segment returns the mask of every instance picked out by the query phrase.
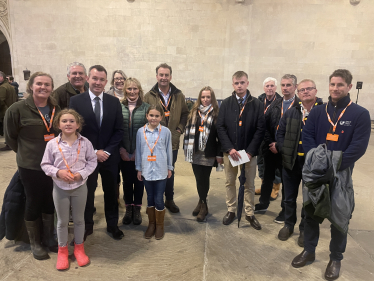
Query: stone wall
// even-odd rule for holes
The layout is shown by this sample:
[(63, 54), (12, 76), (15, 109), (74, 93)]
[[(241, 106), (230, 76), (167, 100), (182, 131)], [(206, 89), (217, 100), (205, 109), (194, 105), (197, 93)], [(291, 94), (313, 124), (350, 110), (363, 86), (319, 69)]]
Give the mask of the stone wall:
[[(231, 76), (237, 69), (249, 72), (250, 90), (256, 96), (262, 93), (262, 81), (270, 75), (278, 79), (285, 73), (294, 73), (299, 79), (310, 78), (316, 81), (320, 97), (328, 98), (328, 77), (336, 68), (347, 68), (353, 73), (355, 86), (356, 81), (364, 81), (359, 103), (369, 109), (374, 120), (373, 76), (374, 64), (374, 38), (372, 34), (374, 7), (373, 1), (363, 0), (356, 6), (351, 5), (349, 0), (245, 0), (243, 4), (232, 0), (118, 0), (53, 0), (9, 0), (12, 60), (14, 75), (21, 85), (21, 90), (25, 88), (22, 72), (26, 67), (32, 71), (42, 70), (53, 74), (56, 86), (66, 82), (66, 65), (73, 61), (80, 61), (88, 67), (94, 64), (103, 64), (111, 74), (114, 69), (123, 69), (127, 75), (137, 77), (147, 91), (155, 82), (155, 66), (165, 61), (173, 67), (173, 81), (187, 96), (196, 97), (202, 86), (211, 85), (219, 98), (224, 98), (232, 91)], [(357, 90), (351, 90), (355, 102)]]

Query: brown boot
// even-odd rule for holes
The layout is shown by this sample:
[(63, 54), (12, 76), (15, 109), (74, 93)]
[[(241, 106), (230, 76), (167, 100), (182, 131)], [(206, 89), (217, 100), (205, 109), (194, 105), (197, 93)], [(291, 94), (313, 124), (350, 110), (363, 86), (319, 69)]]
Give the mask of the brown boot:
[(165, 209), (161, 211), (155, 209), (156, 217), (156, 224), (155, 239), (158, 240), (162, 239), (163, 238), (165, 233), (164, 230), (164, 223)]
[(206, 201), (204, 204), (202, 201), (201, 206), (201, 207), (200, 211), (197, 216), (197, 221), (199, 222), (203, 222), (208, 213), (208, 207)]
[(146, 214), (147, 212), (149, 222), (148, 227), (145, 233), (144, 237), (147, 239), (151, 239), (154, 234), (155, 234), (156, 224), (155, 211), (155, 207), (147, 207)]
[(200, 198), (197, 205), (195, 208), (192, 213), (193, 216), (197, 216), (199, 214), (201, 207), (202, 202)]
[(280, 183), (278, 184), (273, 183), (273, 187), (271, 195), (270, 201), (276, 200), (278, 196), (280, 188)]

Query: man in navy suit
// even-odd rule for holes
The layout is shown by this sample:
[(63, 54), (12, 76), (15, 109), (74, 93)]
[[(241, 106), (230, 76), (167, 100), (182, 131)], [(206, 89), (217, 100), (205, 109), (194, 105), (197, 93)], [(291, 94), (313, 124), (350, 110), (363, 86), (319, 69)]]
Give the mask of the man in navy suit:
[(86, 207), (85, 212), (85, 238), (89, 235), (93, 233), (93, 227), (94, 223), (93, 219), (95, 191), (97, 186), (98, 174), (100, 173), (102, 180), (102, 185), (104, 193), (105, 214), (107, 225), (107, 231), (112, 234), (114, 239), (121, 239), (124, 235), (117, 225), (118, 221), (118, 203), (116, 194), (116, 190), (118, 171), (118, 164), (120, 159), (119, 150), (119, 144), (123, 136), (123, 118), (120, 103), (118, 99), (103, 92), (107, 81), (107, 71), (102, 65), (94, 65), (89, 70), (88, 78), (89, 90), (70, 99), (70, 108), (75, 110), (83, 117), (85, 122), (81, 134), (90, 140), (95, 150), (98, 161), (98, 165), (95, 171), (88, 177), (87, 184), (88, 190)]

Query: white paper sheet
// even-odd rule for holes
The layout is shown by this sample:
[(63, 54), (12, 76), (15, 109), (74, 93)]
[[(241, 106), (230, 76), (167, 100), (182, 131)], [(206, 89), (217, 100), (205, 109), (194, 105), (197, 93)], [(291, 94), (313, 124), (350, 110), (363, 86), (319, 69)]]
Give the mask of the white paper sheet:
[(249, 162), (251, 160), (248, 157), (247, 152), (246, 154), (245, 150), (239, 150), (241, 151), (237, 151), (241, 157), (240, 159), (239, 157), (239, 161), (236, 161), (232, 159), (230, 155), (228, 157), (233, 167)]

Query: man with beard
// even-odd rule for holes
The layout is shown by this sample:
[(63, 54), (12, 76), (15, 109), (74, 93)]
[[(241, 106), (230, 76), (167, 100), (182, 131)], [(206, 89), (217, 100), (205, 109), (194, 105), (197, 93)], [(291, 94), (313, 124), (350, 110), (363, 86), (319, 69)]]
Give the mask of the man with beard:
[(162, 125), (168, 127), (171, 132), (172, 136), (173, 164), (174, 169), (170, 178), (168, 177), (165, 192), (165, 206), (171, 213), (178, 213), (179, 209), (174, 200), (174, 183), (175, 163), (177, 159), (178, 150), (180, 142), (180, 137), (184, 130), (186, 124), (189, 111), (188, 110), (183, 93), (170, 82), (172, 78), (172, 68), (165, 63), (163, 63), (156, 67), (156, 75), (157, 83), (144, 97), (144, 102), (145, 102), (151, 105), (161, 105), (163, 110), (163, 118), (161, 122)]
[[(277, 99), (283, 98), (276, 92), (277, 86), (277, 80), (271, 77), (267, 77), (263, 82), (264, 93), (257, 98), (264, 104), (264, 115), (266, 113), (272, 103)], [(276, 169), (275, 179), (273, 183), (273, 188), (270, 200), (274, 200), (277, 199), (280, 188), (281, 178), (279, 169)], [(262, 153), (262, 148), (260, 145), (259, 154), (257, 158), (258, 172), (262, 182), (264, 178), (264, 159)], [(255, 191), (256, 196), (261, 194), (261, 188), (257, 188)]]
[(88, 90), (88, 86), (86, 84), (87, 79), (87, 75), (85, 66), (81, 63), (77, 62), (72, 62), (74, 63), (69, 64), (67, 68), (67, 77), (69, 81), (59, 87), (52, 93), (52, 97), (56, 100), (61, 109), (61, 110), (68, 107), (70, 102), (70, 98), (76, 95), (84, 92)]

